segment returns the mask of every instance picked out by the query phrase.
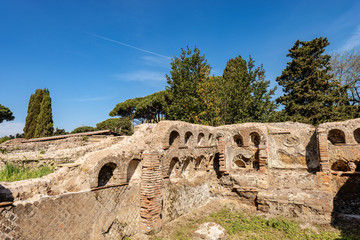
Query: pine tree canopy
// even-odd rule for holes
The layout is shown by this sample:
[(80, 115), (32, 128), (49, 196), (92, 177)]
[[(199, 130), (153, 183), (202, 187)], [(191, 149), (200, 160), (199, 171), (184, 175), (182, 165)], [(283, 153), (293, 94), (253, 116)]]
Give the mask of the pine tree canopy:
[(166, 97), (167, 92), (164, 90), (165, 91), (160, 91), (147, 96), (141, 99), (138, 103), (135, 110), (134, 117), (138, 119), (143, 119), (144, 121), (151, 122), (158, 122), (163, 118), (164, 118), (166, 114), (165, 111), (167, 104), (167, 95)]
[(282, 73), (276, 80), (283, 89), (284, 95), (278, 98), (277, 101), (285, 106), (285, 112), (288, 116), (288, 120), (307, 123), (315, 125), (328, 121), (334, 121), (347, 119), (352, 117), (353, 108), (349, 106), (349, 102), (346, 90), (346, 88), (330, 80), (332, 76), (329, 74), (330, 66), (330, 56), (324, 53), (325, 47), (329, 45), (327, 38), (316, 38), (311, 41), (297, 41), (287, 55), (293, 60), (287, 63), (286, 69)]
[(10, 110), (10, 109), (0, 104), (0, 123), (2, 123), (4, 121), (10, 121), (14, 119), (13, 113)]

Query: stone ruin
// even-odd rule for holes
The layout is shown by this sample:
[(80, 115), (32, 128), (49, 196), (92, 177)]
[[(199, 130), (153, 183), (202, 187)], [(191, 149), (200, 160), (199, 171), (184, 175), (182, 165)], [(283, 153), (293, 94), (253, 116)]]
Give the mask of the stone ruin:
[(14, 182), (0, 182), (0, 239), (120, 239), (140, 233), (147, 233), (161, 229), (162, 225), (204, 205), (212, 199), (232, 199), (242, 205), (264, 213), (299, 218), (309, 222), (321, 224), (359, 223), (360, 207), (360, 119), (321, 124), (316, 128), (310, 125), (290, 122), (280, 123), (247, 123), (215, 127), (205, 126), (176, 121), (162, 121), (157, 124), (144, 124), (137, 126), (135, 133), (127, 137), (103, 137), (85, 144), (80, 140), (62, 140), (61, 144), (51, 141), (40, 146), (47, 152), (38, 154), (39, 145), (26, 143), (15, 146), (5, 146), (9, 153), (0, 153), (0, 160), (7, 161), (33, 163), (51, 162), (57, 166), (56, 172), (41, 178)]

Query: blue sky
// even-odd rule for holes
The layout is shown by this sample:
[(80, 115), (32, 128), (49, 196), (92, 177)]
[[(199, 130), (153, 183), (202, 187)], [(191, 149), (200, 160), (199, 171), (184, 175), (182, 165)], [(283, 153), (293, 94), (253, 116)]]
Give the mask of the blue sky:
[(68, 131), (83, 125), (95, 126), (99, 122), (109, 118), (108, 114), (116, 104), (130, 98), (143, 96), (165, 89), (166, 83), (165, 74), (170, 72), (170, 58), (179, 55), (181, 48), (197, 46), (205, 56), (212, 68), (212, 74), (221, 75), (228, 60), (240, 55), (247, 60), (250, 53), (258, 65), (263, 64), (272, 86), (276, 85), (275, 79), (285, 67), (288, 60), (286, 54), (296, 40), (309, 40), (321, 36), (328, 37), (331, 44), (327, 47), (327, 53), (360, 47), (360, 1), (341, 0), (313, 1), (180, 1), (144, 1), (132, 0), (72, 1), (0, 0), (0, 103), (10, 108), (14, 114), (15, 121), (0, 123), (0, 136), (22, 132), (27, 112), (27, 107), (30, 96), (37, 88), (49, 88), (52, 101), (54, 127), (64, 128)]

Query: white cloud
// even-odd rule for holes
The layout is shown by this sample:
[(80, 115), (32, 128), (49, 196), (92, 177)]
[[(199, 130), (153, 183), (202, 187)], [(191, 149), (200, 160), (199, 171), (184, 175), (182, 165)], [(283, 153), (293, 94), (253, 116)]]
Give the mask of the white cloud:
[(136, 71), (128, 73), (122, 74), (117, 74), (113, 75), (118, 79), (121, 80), (130, 81), (149, 82), (164, 82), (165, 80), (165, 73), (161, 72), (145, 71), (147, 70), (139, 70), (141, 71)]
[(343, 50), (347, 51), (357, 47), (360, 45), (360, 25), (358, 25), (355, 31), (352, 36), (348, 39), (342, 48)]
[(14, 135), (17, 133), (23, 133), (23, 129), (25, 125), (24, 123), (16, 122), (3, 122), (1, 123), (0, 124), (0, 137), (12, 135)]
[(142, 58), (143, 62), (147, 65), (153, 66), (162, 67), (170, 68), (170, 60), (168, 59), (152, 56), (143, 56)]

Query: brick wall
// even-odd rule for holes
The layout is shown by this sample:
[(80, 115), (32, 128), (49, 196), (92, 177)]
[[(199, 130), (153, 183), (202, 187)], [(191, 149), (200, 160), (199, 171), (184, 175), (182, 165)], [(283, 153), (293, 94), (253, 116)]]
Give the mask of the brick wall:
[(19, 204), (15, 206), (9, 206), (4, 208), (0, 208), (0, 239), (62, 239), (120, 239), (126, 236), (130, 236), (137, 232), (140, 213), (139, 210), (139, 185), (130, 188), (126, 185), (114, 187), (78, 193), (67, 194), (56, 197), (47, 197), (33, 203)]
[(159, 157), (157, 153), (147, 153), (142, 155), (142, 167), (141, 190), (140, 196), (141, 216), (141, 222), (140, 224), (142, 232), (150, 232), (148, 231), (159, 229), (161, 226), (162, 196), (161, 198), (162, 190), (162, 175), (161, 162)]

